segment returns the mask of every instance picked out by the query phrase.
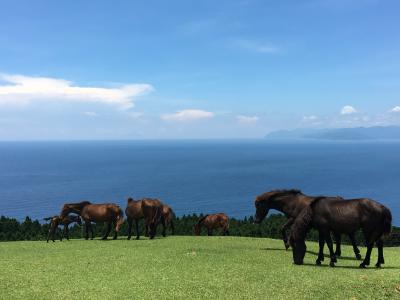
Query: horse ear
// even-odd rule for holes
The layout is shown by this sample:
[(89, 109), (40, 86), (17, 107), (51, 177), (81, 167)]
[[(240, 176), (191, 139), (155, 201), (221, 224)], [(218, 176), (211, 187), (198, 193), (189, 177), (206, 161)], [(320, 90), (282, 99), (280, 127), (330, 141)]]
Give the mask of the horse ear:
[(291, 229), (291, 234), (290, 238), (292, 241), (303, 240), (304, 240), (309, 229), (313, 216), (313, 211), (311, 205), (307, 205), (300, 213), (296, 218), (293, 225)]

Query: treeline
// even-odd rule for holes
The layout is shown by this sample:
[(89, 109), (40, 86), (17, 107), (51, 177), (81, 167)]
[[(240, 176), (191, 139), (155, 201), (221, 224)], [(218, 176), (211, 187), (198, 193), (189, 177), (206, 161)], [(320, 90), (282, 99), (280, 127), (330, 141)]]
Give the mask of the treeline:
[[(24, 221), (20, 222), (15, 219), (2, 216), (0, 218), (0, 241), (38, 240), (46, 240), (49, 228), (49, 224), (40, 222), (36, 220), (26, 217)], [(253, 217), (241, 219), (230, 218), (230, 236), (256, 237), (264, 237), (281, 239), (281, 228), (286, 219), (283, 215), (275, 214), (268, 217), (260, 224), (253, 224)], [(202, 215), (185, 215), (174, 219), (175, 231), (175, 235), (183, 235), (187, 236), (194, 235), (194, 226)], [(400, 246), (400, 228), (393, 226), (393, 233), (385, 241), (385, 246)], [(76, 224), (70, 227), (70, 238), (82, 238), (84, 235), (84, 225), (80, 226)], [(96, 238), (102, 236), (105, 230), (104, 224), (97, 224), (94, 226)], [(312, 240), (316, 241), (318, 238), (318, 233), (312, 229), (308, 235), (308, 240)], [(119, 236), (127, 236), (127, 222), (122, 225)], [(363, 243), (363, 237), (360, 231), (357, 235), (357, 241), (361, 246)], [(143, 220), (140, 224), (141, 237), (145, 234)], [(342, 236), (343, 243), (349, 243), (348, 237)], [(57, 240), (61, 233), (62, 227), (61, 225), (57, 235)], [(161, 234), (162, 226), (158, 226), (158, 234)], [(170, 228), (167, 228), (167, 235), (171, 234)], [(133, 237), (136, 235), (135, 228), (134, 229)], [(206, 235), (205, 229), (201, 234)], [(219, 234), (217, 231), (213, 234)]]

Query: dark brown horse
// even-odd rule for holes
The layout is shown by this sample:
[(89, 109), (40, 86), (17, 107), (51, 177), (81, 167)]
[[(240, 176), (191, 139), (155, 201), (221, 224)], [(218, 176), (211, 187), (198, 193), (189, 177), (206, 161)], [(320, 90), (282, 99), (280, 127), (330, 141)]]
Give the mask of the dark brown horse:
[(383, 247), (383, 236), (388, 235), (391, 231), (392, 216), (389, 209), (375, 201), (368, 199), (339, 200), (330, 198), (319, 197), (305, 207), (296, 219), (293, 226), (290, 237), (290, 242), (293, 249), (293, 258), (295, 264), (302, 264), (306, 250), (305, 240), (307, 232), (312, 226), (319, 231), (319, 244), (320, 248), (318, 257), (316, 262), (318, 266), (323, 259), (323, 249), (326, 240), (330, 253), (330, 266), (333, 266), (336, 261), (336, 257), (334, 252), (330, 233), (339, 234), (349, 234), (361, 229), (364, 235), (367, 248), (366, 256), (359, 267), (364, 268), (370, 264), (370, 255), (375, 242), (378, 248), (378, 260), (375, 267), (379, 267), (384, 264)]
[(69, 229), (68, 227), (70, 224), (75, 222), (81, 225), (81, 219), (79, 216), (73, 215), (68, 215), (63, 218), (59, 217), (61, 216), (56, 216), (44, 218), (45, 222), (50, 220), (50, 226), (47, 238), (47, 243), (49, 240), (51, 235), (51, 238), (54, 243), (55, 241), (55, 233), (60, 225), (63, 225), (64, 227), (63, 231), (60, 237), (60, 241), (62, 241), (63, 237), (65, 236), (68, 241), (69, 239)]
[(128, 225), (128, 240), (131, 239), (133, 221), (135, 221), (137, 235), (136, 239), (140, 239), (139, 222), (140, 219), (144, 219), (145, 222), (146, 236), (148, 232), (151, 240), (155, 237), (158, 224), (163, 221), (163, 212), (162, 214), (163, 205), (160, 200), (156, 199), (146, 198), (139, 200), (134, 200), (130, 197), (127, 202), (127, 206), (125, 210), (125, 213), (127, 217)]
[(124, 216), (123, 212), (118, 205), (110, 203), (104, 204), (92, 204), (87, 201), (82, 201), (84, 202), (65, 204), (62, 209), (61, 217), (64, 217), (70, 213), (75, 213), (80, 215), (85, 222), (86, 232), (85, 238), (88, 239), (89, 237), (89, 230), (92, 235), (92, 240), (94, 237), (94, 232), (90, 222), (103, 222), (107, 223), (107, 230), (105, 234), (102, 239), (106, 240), (111, 230), (111, 226), (114, 225), (114, 235), (113, 239), (117, 239), (117, 236), (121, 226), (124, 221)]
[[(260, 223), (267, 215), (270, 209), (274, 209), (283, 213), (288, 219), (286, 223), (282, 227), (281, 231), (286, 250), (290, 247), (287, 236), (287, 230), (291, 227), (295, 219), (305, 207), (309, 205), (316, 197), (304, 195), (300, 190), (292, 189), (290, 190), (274, 190), (257, 196), (255, 202), (256, 212), (255, 217), (255, 223)], [(355, 255), (357, 259), (361, 259), (361, 255), (356, 243), (353, 231), (348, 235), (352, 244)], [(341, 237), (339, 233), (338, 235), (335, 235), (336, 245), (336, 256), (341, 257)], [(332, 199), (343, 200), (339, 196)]]
[(209, 236), (213, 236), (213, 230), (216, 229), (221, 228), (223, 235), (229, 235), (229, 220), (228, 216), (223, 213), (219, 213), (217, 214), (213, 214), (207, 215), (201, 218), (195, 226), (195, 234), (199, 236), (201, 233), (201, 227), (205, 227)]
[(162, 212), (163, 214), (163, 218), (162, 222), (163, 228), (163, 235), (165, 238), (166, 234), (166, 230), (168, 226), (171, 228), (171, 234), (174, 235), (174, 225), (173, 221), (174, 217), (174, 213), (170, 206), (163, 204)]

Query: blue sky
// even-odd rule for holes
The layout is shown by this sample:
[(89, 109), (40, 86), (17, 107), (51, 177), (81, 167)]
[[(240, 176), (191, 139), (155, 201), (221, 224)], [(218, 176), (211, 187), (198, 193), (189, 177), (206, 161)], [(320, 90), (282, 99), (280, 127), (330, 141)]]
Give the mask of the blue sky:
[(222, 1), (1, 1), (0, 16), (0, 140), (61, 139), (226, 138), (260, 138), (272, 130), (305, 127), (344, 127), (400, 124), (400, 34), (399, 1), (384, 0)]

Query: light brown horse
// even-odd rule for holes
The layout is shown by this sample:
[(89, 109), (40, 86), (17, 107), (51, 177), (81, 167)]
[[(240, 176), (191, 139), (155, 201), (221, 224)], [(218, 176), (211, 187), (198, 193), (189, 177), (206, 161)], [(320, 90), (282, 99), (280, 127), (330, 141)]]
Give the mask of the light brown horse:
[(163, 214), (163, 223), (162, 221), (163, 229), (163, 233), (162, 233), (165, 238), (166, 234), (166, 230), (169, 225), (171, 229), (171, 234), (174, 235), (174, 225), (173, 221), (174, 217), (174, 213), (170, 206), (163, 204), (162, 212)]
[(127, 202), (127, 206), (125, 212), (127, 217), (128, 225), (128, 240), (131, 239), (133, 221), (135, 221), (137, 235), (136, 239), (140, 239), (139, 222), (140, 218), (145, 220), (146, 236), (148, 232), (151, 240), (155, 237), (158, 224), (164, 220), (162, 210), (163, 206), (160, 200), (156, 199), (146, 198), (139, 200), (134, 200), (130, 197)]
[(51, 238), (54, 243), (55, 241), (55, 233), (60, 225), (63, 225), (64, 227), (63, 231), (60, 237), (61, 242), (65, 234), (66, 239), (69, 240), (69, 229), (68, 227), (70, 224), (75, 222), (81, 225), (81, 218), (78, 216), (72, 215), (68, 215), (63, 218), (59, 216), (48, 217), (43, 219), (43, 220), (48, 221), (50, 220), (50, 226), (47, 238), (47, 243), (49, 240), (51, 235)]
[(124, 216), (123, 212), (118, 205), (112, 203), (102, 204), (92, 204), (88, 201), (82, 201), (84, 202), (65, 204), (63, 207), (61, 213), (61, 217), (65, 217), (67, 215), (72, 212), (77, 214), (81, 216), (85, 223), (86, 231), (85, 239), (89, 239), (89, 229), (92, 235), (92, 240), (94, 237), (94, 232), (90, 222), (103, 222), (107, 223), (107, 230), (105, 234), (102, 239), (106, 240), (111, 230), (111, 226), (114, 225), (114, 235), (113, 239), (117, 239), (118, 231), (119, 233), (120, 227), (124, 221)]
[(201, 218), (195, 226), (195, 234), (200, 236), (201, 232), (201, 228), (204, 226), (207, 230), (208, 235), (211, 236), (213, 235), (213, 230), (221, 227), (223, 235), (229, 235), (229, 220), (228, 216), (223, 213), (219, 213), (217, 214), (213, 214), (207, 215)]

